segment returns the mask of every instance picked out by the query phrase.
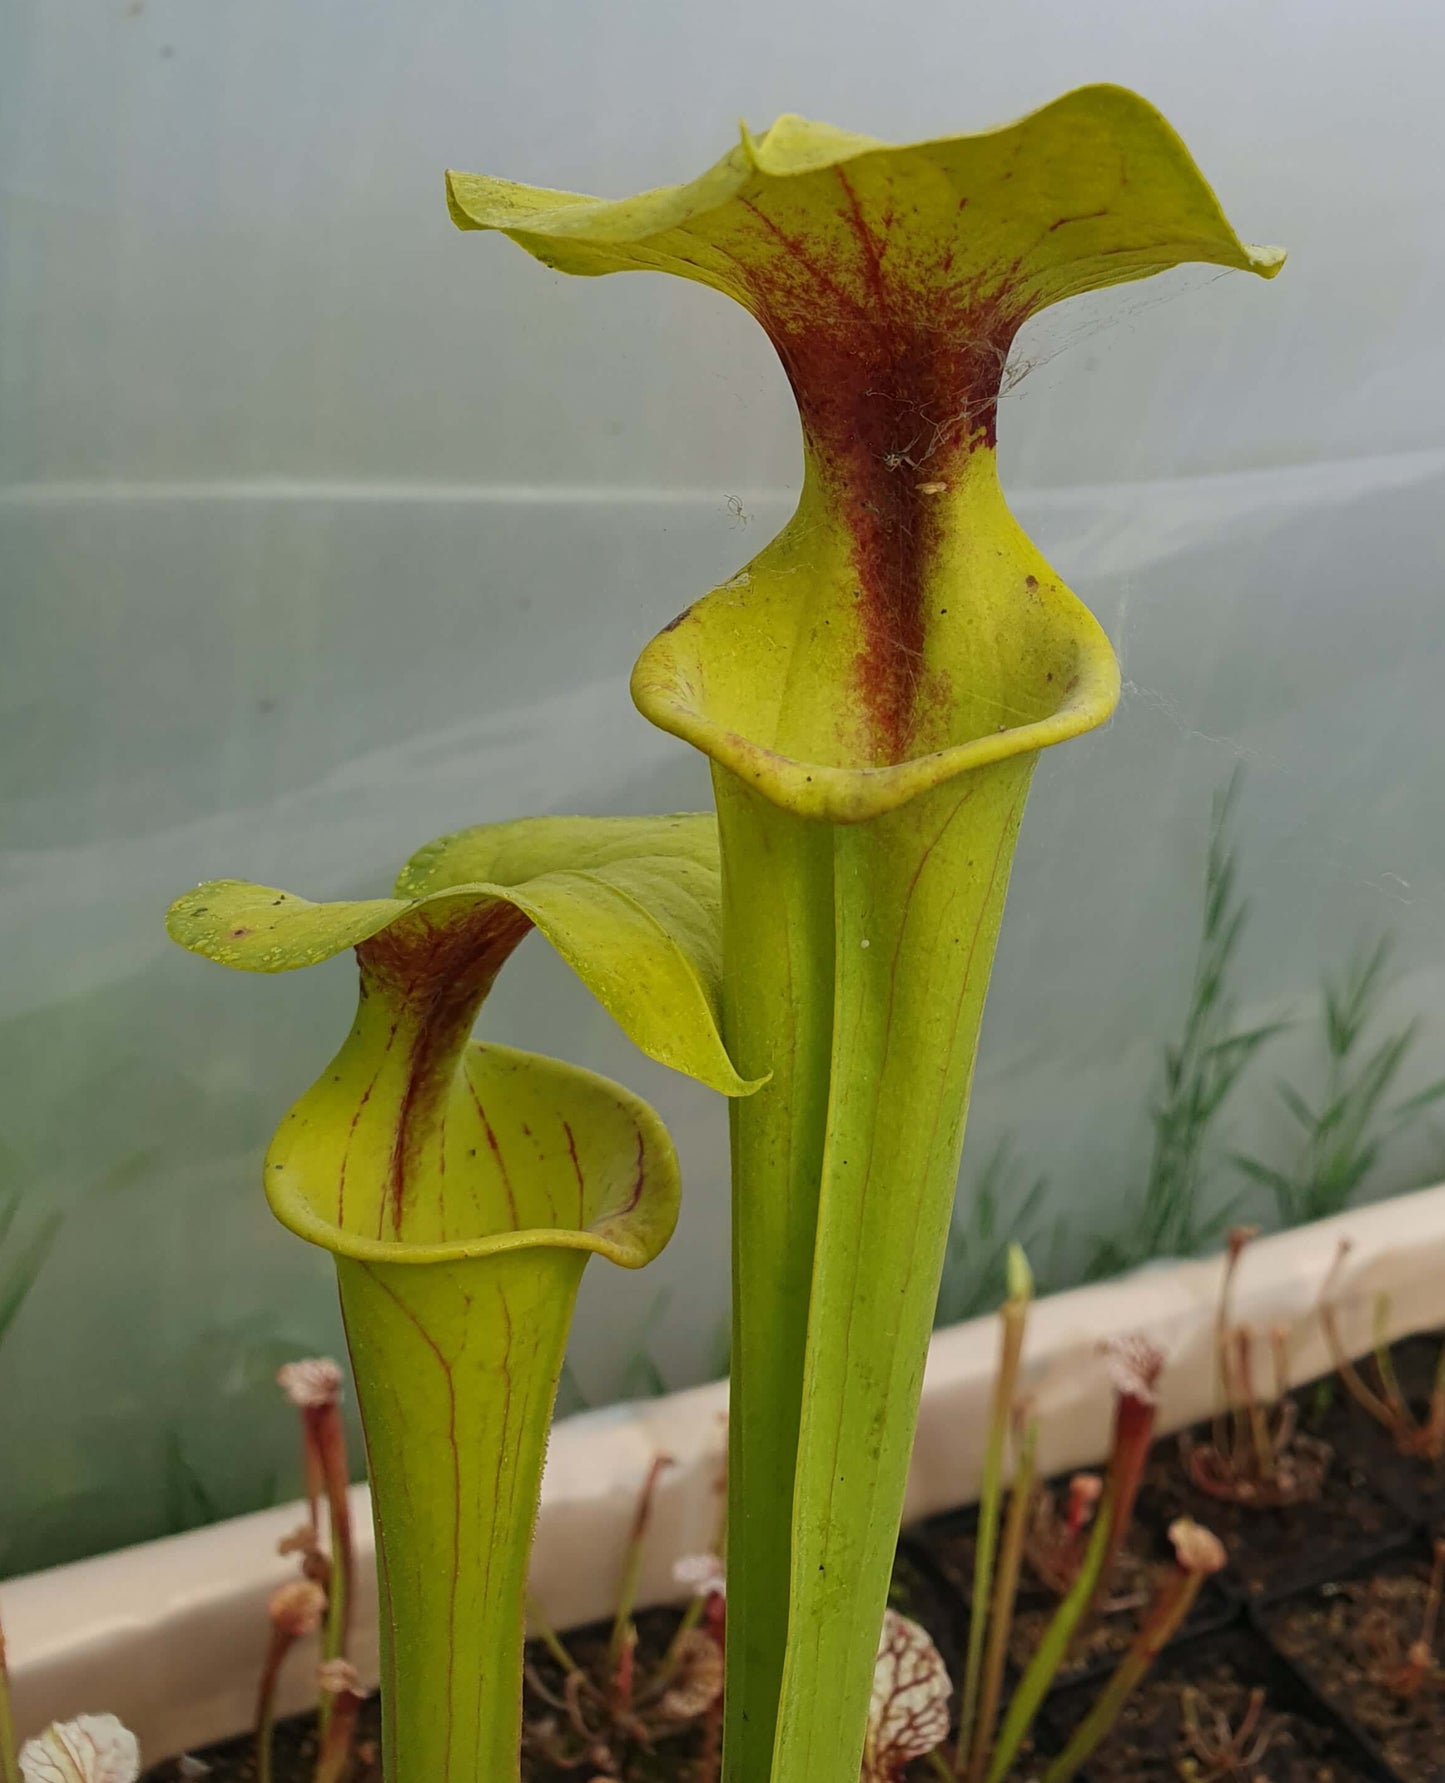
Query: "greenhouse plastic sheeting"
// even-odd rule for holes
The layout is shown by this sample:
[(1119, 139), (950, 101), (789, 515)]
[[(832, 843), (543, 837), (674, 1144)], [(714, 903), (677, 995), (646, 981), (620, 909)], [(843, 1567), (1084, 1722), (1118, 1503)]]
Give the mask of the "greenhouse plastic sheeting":
[[(1137, 86), (1180, 128), (1243, 235), (1291, 249), (1276, 284), (1194, 270), (1069, 305), (1029, 324), (1001, 419), (1003, 476), (1022, 521), (1115, 639), (1126, 689), (1112, 726), (1043, 758), (1023, 833), (986, 1024), (963, 1174), (965, 1212), (984, 1159), (1007, 1137), (1026, 1177), (1046, 1175), (1044, 1273), (1076, 1279), (1094, 1243), (1128, 1227), (1149, 1156), (1148, 1102), (1189, 994), (1212, 798), (1242, 768), (1234, 825), (1249, 916), (1238, 972), (1239, 1021), (1291, 1019), (1225, 1110), (1209, 1192), (1219, 1202), (1247, 1186), (1224, 1153), (1289, 1154), (1274, 1078), (1317, 1079), (1319, 985), (1363, 940), (1396, 937), (1381, 1033), (1422, 1017), (1402, 1093), (1445, 1071), (1442, 584), (1445, 580), (1445, 240), (1438, 227), (1440, 17), (1431, 10), (1317, 4), (884, 6), (439, 4), (394, 8), (182, 0), (14, 0), (0, 25), (0, 707), (4, 728), (0, 872), (0, 1188), (23, 1196), (0, 1266), (64, 1214), (38, 1282), (0, 1348), (0, 1573), (179, 1528), (294, 1490), (294, 1434), (270, 1380), (279, 1359), (341, 1343), (328, 1262), (273, 1226), (257, 1185), (265, 1138), (346, 1032), (354, 988), (348, 964), (270, 982), (212, 971), (171, 947), (160, 925), (168, 898), (201, 878), (232, 873), (323, 897), (379, 892), (414, 845), (451, 827), (526, 813), (701, 809), (709, 797), (703, 762), (632, 712), (625, 681), (636, 648), (683, 605), (748, 559), (787, 515), (799, 460), (791, 401), (762, 334), (721, 298), (668, 279), (565, 280), (447, 221), (440, 176), (448, 163), (612, 195), (694, 174), (726, 149), (740, 111), (757, 127), (788, 108), (897, 140), (988, 124), (1101, 76)], [(672, 1249), (641, 1279), (593, 1266), (584, 1289), (568, 1402), (688, 1383), (722, 1367), (727, 1229), (725, 1111), (715, 1098), (639, 1057), (544, 948), (528, 943), (488, 1004), (485, 1032), (616, 1074), (654, 1100), (680, 1143), (686, 1206)], [(1441, 1142), (1424, 1124), (1368, 1177), (1371, 1196), (1438, 1177)]]

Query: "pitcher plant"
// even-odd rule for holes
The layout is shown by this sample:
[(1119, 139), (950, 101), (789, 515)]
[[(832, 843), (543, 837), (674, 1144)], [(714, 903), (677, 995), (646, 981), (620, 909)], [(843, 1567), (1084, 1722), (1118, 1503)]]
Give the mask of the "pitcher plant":
[(998, 403), (1018, 328), (1049, 304), (1193, 261), (1274, 276), (1283, 253), (1242, 243), (1179, 138), (1155, 110), (1127, 90), (1095, 85), (995, 131), (899, 148), (790, 116), (739, 143), (695, 181), (614, 202), (452, 172), (450, 210), (460, 228), (496, 230), (564, 273), (661, 270), (710, 286), (744, 305), (773, 341), (799, 406), (803, 489), (794, 518), (747, 567), (684, 612), (641, 653), (631, 687), (643, 715), (710, 757), (722, 846), (723, 1038), (739, 1073), (766, 1086), (732, 1105), (734, 1294), (725, 1773), (728, 1783), (835, 1783), (859, 1774), (873, 1672), (952, 1201), (980, 1021), (1023, 806), (1039, 750), (1102, 725), (1118, 701), (1119, 670), (1104, 632), (1025, 536), (1000, 493), (995, 454)]
[(240, 881), (211, 882), (173, 905), (167, 926), (182, 945), (228, 967), (271, 974), (317, 963), (354, 947), (361, 968), (357, 1019), (336, 1057), (280, 1125), (264, 1164), (267, 1198), (283, 1225), (333, 1253), (365, 1434), (378, 1542), (385, 1774), (391, 1783), (471, 1783), (519, 1776), (526, 1573), (549, 1424), (576, 1292), (590, 1254), (634, 1269), (652, 1260), (671, 1236), (679, 1200), (677, 1160), (660, 1118), (634, 1095), (587, 1070), (469, 1037), (500, 967), (534, 927), (545, 936), (644, 1051), (731, 1096), (750, 1088), (732, 1068), (718, 1035), (717, 840), (710, 815), (641, 819), (536, 819), (472, 829), (428, 846), (405, 867), (392, 898), (326, 905)]

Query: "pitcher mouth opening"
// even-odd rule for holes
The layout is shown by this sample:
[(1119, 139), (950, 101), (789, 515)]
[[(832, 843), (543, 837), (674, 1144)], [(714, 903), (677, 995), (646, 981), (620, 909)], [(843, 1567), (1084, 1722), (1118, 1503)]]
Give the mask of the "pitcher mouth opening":
[(692, 744), (767, 800), (801, 817), (836, 824), (862, 823), (884, 815), (954, 777), (1045, 748), (1095, 729), (1111, 716), (1119, 696), (1119, 671), (1110, 651), (1107, 659), (1089, 664), (1058, 708), (1044, 719), (882, 766), (840, 767), (797, 760), (755, 742), (685, 706), (660, 703), (645, 684), (639, 691), (642, 669), (633, 677), (633, 697), (641, 712), (653, 723)]
[[(711, 632), (726, 627), (737, 605), (728, 585), (705, 597), (644, 649), (634, 669), (630, 691), (637, 707), (649, 721), (693, 745), (761, 796), (801, 817), (839, 824), (861, 823), (884, 814), (958, 775), (1039, 751), (1103, 725), (1113, 713), (1121, 691), (1118, 665), (1108, 638), (1087, 608), (1061, 582), (1020, 575), (1033, 610), (1019, 613), (1001, 630), (1008, 647), (988, 637), (999, 673), (988, 694), (956, 699), (948, 669), (924, 667), (910, 731), (880, 738), (876, 727), (856, 728), (850, 747), (836, 713), (855, 700), (856, 678), (868, 667), (865, 653), (842, 657), (843, 673), (824, 689), (818, 736), (809, 738), (807, 725), (789, 721), (786, 689), (774, 712), (759, 711), (767, 702), (755, 697), (765, 664), (742, 660)], [(963, 606), (962, 592), (943, 601)]]
[[(293, 1234), (337, 1256), (370, 1265), (417, 1266), (454, 1263), (527, 1250), (556, 1249), (598, 1254), (626, 1268), (642, 1267), (664, 1248), (675, 1226), (679, 1188), (677, 1161), (664, 1125), (648, 1104), (616, 1083), (586, 1069), (541, 1055), (483, 1042), (472, 1042), (468, 1052), (487, 1055), (508, 1071), (525, 1070), (534, 1082), (552, 1080), (558, 1111), (570, 1112), (567, 1091), (603, 1096), (630, 1124), (635, 1144), (602, 1161), (588, 1156), (588, 1147), (572, 1145), (581, 1218), (574, 1225), (561, 1218), (554, 1224), (479, 1221), (476, 1229), (442, 1239), (376, 1235), (341, 1226), (322, 1206), (330, 1192), (308, 1192), (304, 1180), (318, 1165), (292, 1156), (292, 1117), (300, 1117), (305, 1097), (278, 1132), (264, 1164), (265, 1190), (273, 1215)], [(596, 1169), (602, 1178), (595, 1188), (584, 1190), (583, 1175)]]

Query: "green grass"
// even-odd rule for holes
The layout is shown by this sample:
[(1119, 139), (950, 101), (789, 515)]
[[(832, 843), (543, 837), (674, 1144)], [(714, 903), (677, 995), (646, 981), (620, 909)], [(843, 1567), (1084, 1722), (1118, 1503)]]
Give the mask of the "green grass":
[(1388, 934), (1355, 955), (1338, 979), (1326, 979), (1321, 995), (1324, 1066), (1320, 1087), (1313, 1102), (1288, 1081), (1277, 1085), (1280, 1101), (1301, 1131), (1293, 1157), (1279, 1167), (1242, 1153), (1233, 1154), (1234, 1165), (1252, 1182), (1271, 1192), (1282, 1224), (1290, 1227), (1340, 1213), (1354, 1198), (1392, 1140), (1398, 1139), (1445, 1097), (1445, 1078), (1401, 1100), (1391, 1101), (1393, 1089), (1419, 1035), (1418, 1018), (1368, 1044), (1368, 1032), (1377, 1026), (1392, 941)]
[(57, 1211), (35, 1218), (22, 1218), (24, 1198), (17, 1186), (0, 1190), (0, 1345), (4, 1341), (41, 1272), (63, 1222), (63, 1215)]
[(1013, 1154), (1012, 1143), (1006, 1136), (988, 1157), (972, 1195), (959, 1199), (948, 1240), (934, 1325), (938, 1326), (956, 1323), (995, 1310), (1005, 1297), (1007, 1255), (1010, 1244), (1019, 1244), (1027, 1253), (1037, 1249), (1040, 1209), (1048, 1194), (1048, 1179), (1040, 1174), (1032, 1180)]
[(1202, 927), (1187, 1009), (1179, 1038), (1164, 1047), (1157, 1086), (1149, 1108), (1154, 1143), (1142, 1201), (1130, 1214), (1127, 1235), (1098, 1243), (1087, 1267), (1087, 1279), (1100, 1279), (1152, 1258), (1195, 1255), (1218, 1239), (1236, 1209), (1239, 1197), (1206, 1212), (1204, 1191), (1214, 1128), (1225, 1106), (1259, 1053), (1287, 1024), (1271, 1023), (1249, 1028), (1237, 1027), (1233, 977), (1250, 907), (1239, 891), (1239, 856), (1231, 831), (1241, 778), (1238, 771), (1215, 799), (1206, 863)]

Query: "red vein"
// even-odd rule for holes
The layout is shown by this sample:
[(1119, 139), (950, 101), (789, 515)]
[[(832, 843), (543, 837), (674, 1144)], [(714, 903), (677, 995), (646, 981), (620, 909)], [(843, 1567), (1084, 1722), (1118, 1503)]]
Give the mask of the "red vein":
[(513, 1229), (520, 1229), (520, 1219), (518, 1205), (503, 1153), (470, 1075), (466, 1074), (467, 1086), (478, 1115), (481, 1120), (488, 1143), (496, 1160), (510, 1211)]
[[(509, 1425), (512, 1407), (513, 1383), (510, 1362), (513, 1327), (512, 1314), (500, 1282), (497, 1286), (497, 1301), (506, 1329), (505, 1341), (497, 1364), (502, 1381), (501, 1431), (505, 1434)], [(505, 1464), (514, 1455), (514, 1444), (500, 1439), (497, 1444), (492, 1497), (493, 1534), (501, 1503), (502, 1474)], [(485, 1543), (483, 1590), (484, 1599), (490, 1599), (493, 1559), (506, 1544), (493, 1539)]]
[(627, 1204), (621, 1211), (620, 1217), (626, 1216), (635, 1210), (643, 1193), (645, 1169), (644, 1136), (640, 1127), (637, 1131), (637, 1151), (634, 1182), (630, 1199)]
[(1065, 226), (1100, 219), (1110, 214), (1106, 206), (1094, 212), (1062, 217), (1050, 224), (1046, 232), (1050, 234)]
[(865, 264), (868, 281), (872, 288), (881, 313), (885, 315), (889, 308), (889, 295), (883, 275), (881, 256), (876, 239), (863, 214), (859, 199), (843, 167), (839, 165), (834, 170), (846, 196), (850, 212), (850, 227), (858, 242)]
[(400, 1021), (394, 1021), (382, 1051), (382, 1057), (372, 1078), (364, 1091), (350, 1122), (347, 1139), (343, 1149), (338, 1171), (337, 1225), (344, 1230), (345, 1188), (350, 1153), (359, 1123), (384, 1068), (398, 1031)]
[(569, 1122), (564, 1119), (562, 1124), (566, 1137), (568, 1150), (578, 1185), (578, 1215), (577, 1222), (579, 1230), (585, 1226), (585, 1184), (576, 1146), (574, 1133)]
[(864, 310), (852, 295), (821, 267), (799, 240), (790, 236), (770, 217), (749, 200), (741, 198), (740, 203), (761, 222), (790, 256), (800, 264), (830, 295), (853, 311), (859, 320), (867, 320)]

